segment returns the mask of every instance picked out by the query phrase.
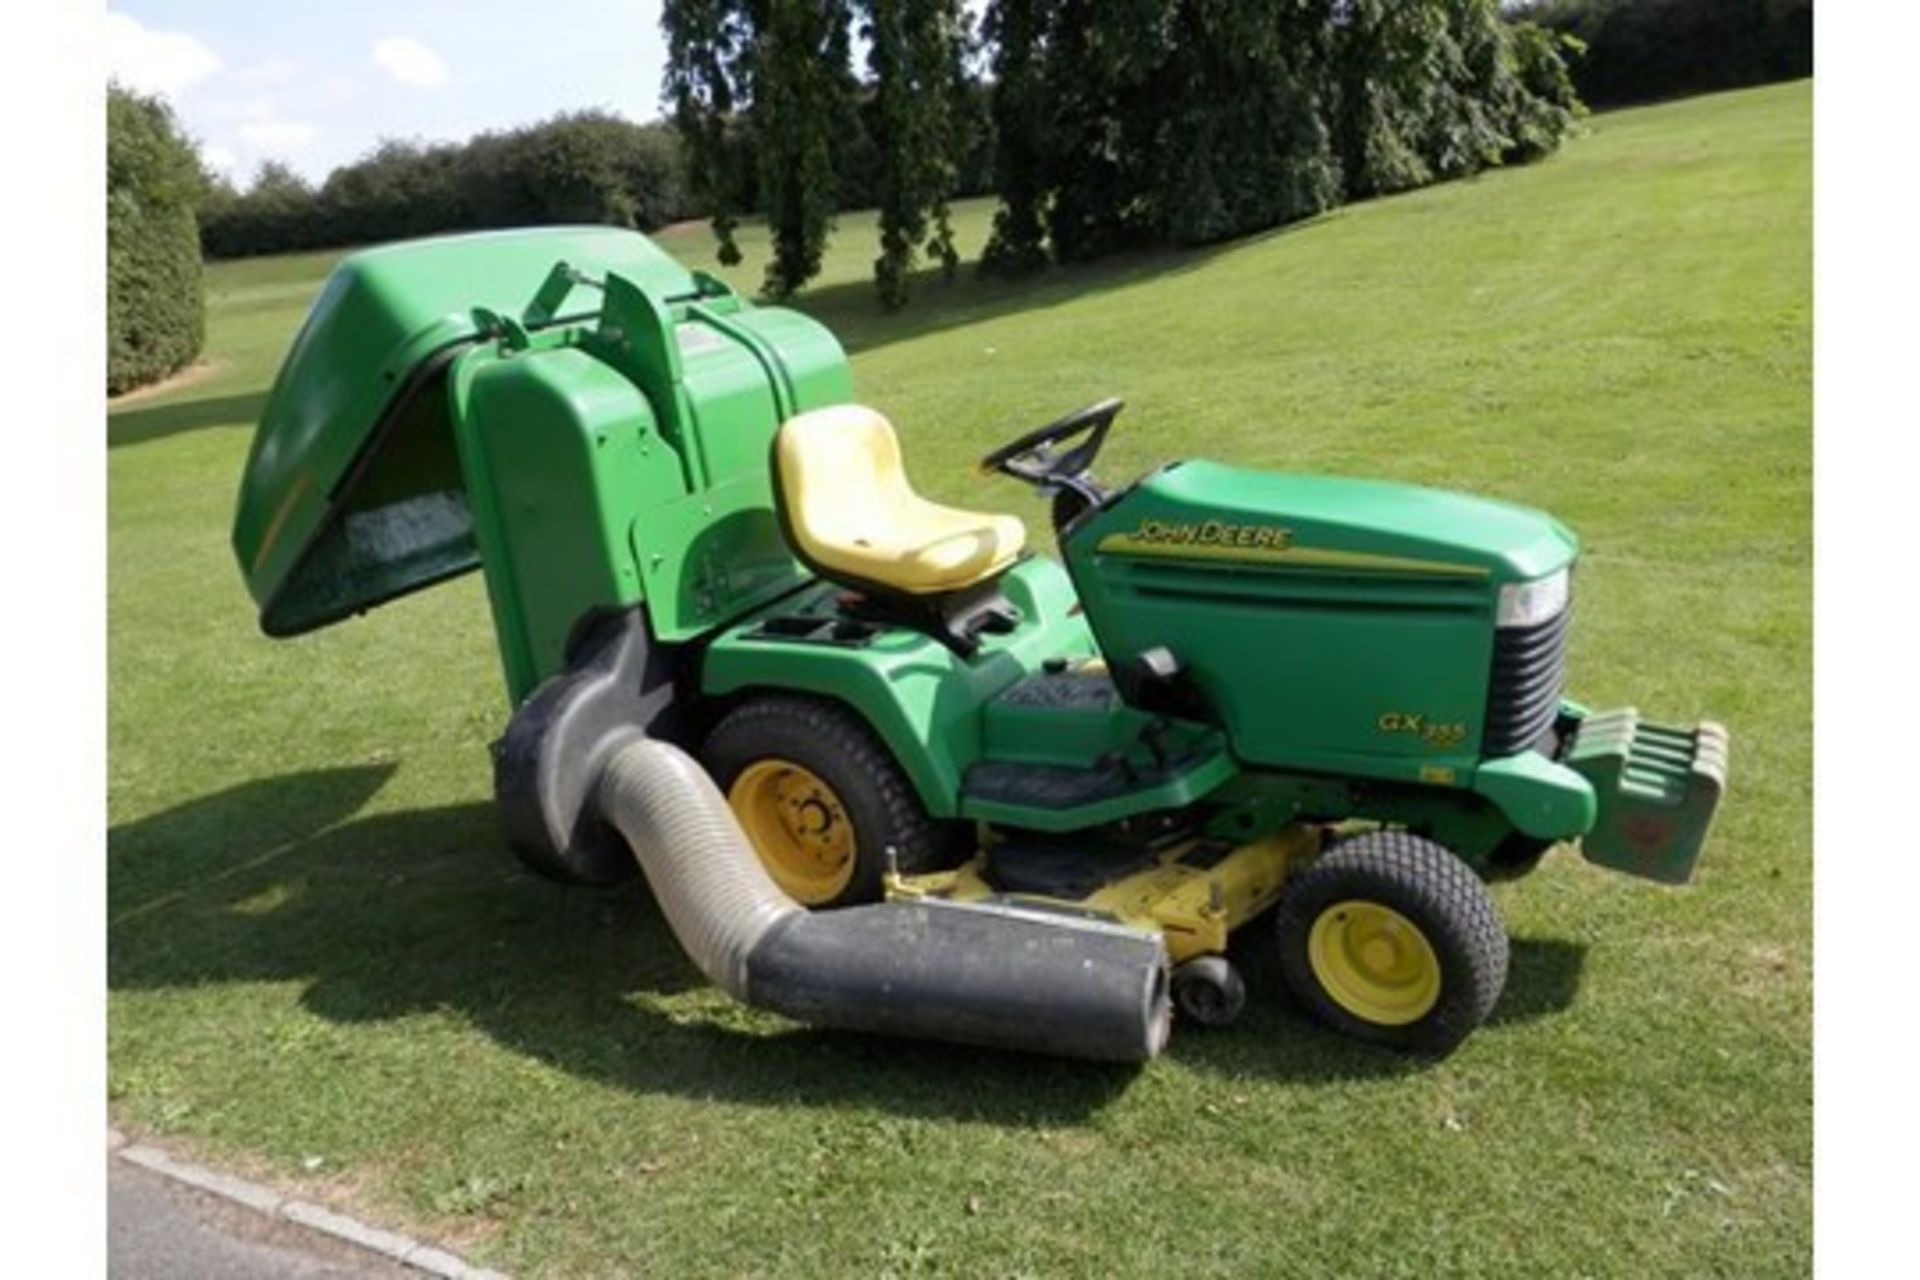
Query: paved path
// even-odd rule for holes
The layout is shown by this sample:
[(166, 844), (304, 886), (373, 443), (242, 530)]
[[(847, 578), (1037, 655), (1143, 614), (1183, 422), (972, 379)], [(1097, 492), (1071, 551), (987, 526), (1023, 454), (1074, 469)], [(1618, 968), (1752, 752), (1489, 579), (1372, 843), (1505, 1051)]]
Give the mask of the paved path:
[(422, 1273), (283, 1220), (268, 1218), (220, 1198), (187, 1188), (127, 1161), (109, 1158), (108, 1271), (109, 1280), (422, 1280)]

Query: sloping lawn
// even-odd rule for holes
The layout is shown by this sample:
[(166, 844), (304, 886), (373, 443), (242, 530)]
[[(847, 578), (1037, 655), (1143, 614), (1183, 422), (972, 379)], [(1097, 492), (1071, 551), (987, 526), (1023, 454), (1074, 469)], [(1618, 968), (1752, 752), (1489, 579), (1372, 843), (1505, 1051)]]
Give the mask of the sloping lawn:
[[(845, 218), (823, 282), (801, 300), (848, 341), (860, 393), (902, 425), (915, 478), (934, 495), (1040, 515), (1015, 485), (973, 478), (970, 460), (1006, 436), (1108, 393), (1128, 398), (1103, 468), (1120, 476), (1178, 454), (1457, 486), (1553, 510), (1584, 536), (1572, 685), (1583, 701), (1725, 720), (1736, 734), (1734, 786), (1696, 885), (1677, 892), (1606, 875), (1563, 852), (1496, 896), (1515, 937), (1512, 981), (1495, 1020), (1446, 1063), (1425, 1067), (1324, 1034), (1284, 1005), (1271, 972), (1254, 970), (1254, 1010), (1233, 1032), (1178, 1034), (1166, 1057), (1140, 1073), (815, 1033), (733, 1006), (699, 980), (639, 887), (606, 894), (560, 889), (518, 871), (492, 825), (486, 746), (507, 715), (480, 582), (470, 578), (294, 643), (261, 637), (225, 541), (238, 474), (264, 390), (332, 254), (218, 265), (212, 272), (211, 375), (119, 409), (110, 419), (110, 1050), (112, 1110), (120, 1123), (442, 1238), (523, 1275), (727, 1273), (1760, 1275), (1805, 1272), (1811, 1255), (1810, 85), (1802, 83), (1605, 116), (1550, 163), (1370, 204), (1209, 252), (1132, 257), (1013, 286), (927, 281), (906, 313), (882, 317), (870, 299), (871, 227)], [(963, 241), (977, 253), (991, 210), (961, 209)], [(705, 232), (686, 227), (663, 239), (703, 263)]]

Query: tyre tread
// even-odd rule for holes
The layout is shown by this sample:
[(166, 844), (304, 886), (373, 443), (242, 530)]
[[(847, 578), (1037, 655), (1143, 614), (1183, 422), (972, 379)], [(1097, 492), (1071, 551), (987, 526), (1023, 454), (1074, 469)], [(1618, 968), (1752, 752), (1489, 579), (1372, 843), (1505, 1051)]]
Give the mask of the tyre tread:
[[(1506, 983), (1510, 952), (1507, 932), (1482, 881), (1464, 861), (1439, 844), (1402, 830), (1377, 830), (1346, 838), (1293, 879), (1284, 893), (1275, 916), (1283, 973), (1296, 996), (1326, 1023), (1366, 1039), (1433, 1054), (1449, 1053), (1491, 1014)], [(1421, 1020), (1402, 1026), (1383, 1026), (1360, 1019), (1338, 1005), (1324, 992), (1306, 960), (1306, 938), (1317, 915), (1334, 902), (1356, 896), (1373, 898), (1410, 916), (1427, 932), (1443, 964), (1442, 990), (1436, 1006)]]

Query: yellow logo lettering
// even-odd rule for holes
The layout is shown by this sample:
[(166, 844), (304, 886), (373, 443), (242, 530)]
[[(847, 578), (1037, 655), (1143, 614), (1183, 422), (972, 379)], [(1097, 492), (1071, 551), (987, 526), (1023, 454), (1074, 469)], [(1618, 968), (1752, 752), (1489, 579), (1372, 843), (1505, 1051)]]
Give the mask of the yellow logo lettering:
[(1429, 720), (1424, 713), (1388, 711), (1378, 717), (1377, 725), (1379, 732), (1391, 734), (1407, 734), (1417, 738), (1426, 745), (1441, 748), (1457, 746), (1468, 738), (1469, 726), (1465, 721), (1442, 722)]
[(1256, 524), (1236, 524), (1215, 520), (1193, 523), (1173, 523), (1152, 519), (1142, 519), (1131, 536), (1135, 542), (1214, 547), (1228, 547), (1280, 551), (1291, 546), (1291, 531), (1279, 526)]

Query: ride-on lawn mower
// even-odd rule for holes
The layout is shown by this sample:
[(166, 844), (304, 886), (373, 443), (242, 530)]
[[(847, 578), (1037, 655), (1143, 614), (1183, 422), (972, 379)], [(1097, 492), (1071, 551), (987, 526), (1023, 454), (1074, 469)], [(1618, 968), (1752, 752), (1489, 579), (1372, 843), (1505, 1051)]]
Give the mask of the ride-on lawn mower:
[(533, 869), (562, 880), (609, 886), (642, 869), (674, 932), (707, 975), (740, 998), (816, 1024), (1122, 1060), (1158, 1053), (1172, 1021), (1229, 1024), (1247, 998), (1228, 940), (1258, 923), (1294, 996), (1325, 1023), (1373, 1041), (1436, 1054), (1452, 1049), (1491, 1012), (1505, 980), (1508, 941), (1483, 882), (1525, 874), (1555, 842), (1577, 841), (1590, 862), (1670, 883), (1690, 878), (1724, 783), (1728, 739), (1720, 726), (1662, 727), (1629, 710), (1591, 711), (1562, 696), (1576, 539), (1554, 519), (1516, 506), (1401, 485), (1173, 461), (1125, 484), (1094, 474), (1121, 401), (1096, 403), (991, 451), (981, 467), (1049, 494), (1056, 560), (1012, 517), (937, 506), (912, 490), (888, 419), (854, 402), (846, 358), (828, 331), (794, 311), (750, 306), (714, 277), (685, 270), (638, 233), (553, 228), (402, 243), (346, 258), (320, 295), (269, 397), (241, 487), (233, 544), (268, 635), (303, 633), (477, 567), (483, 569), (514, 713), (494, 751), (496, 793), (510, 844)]

